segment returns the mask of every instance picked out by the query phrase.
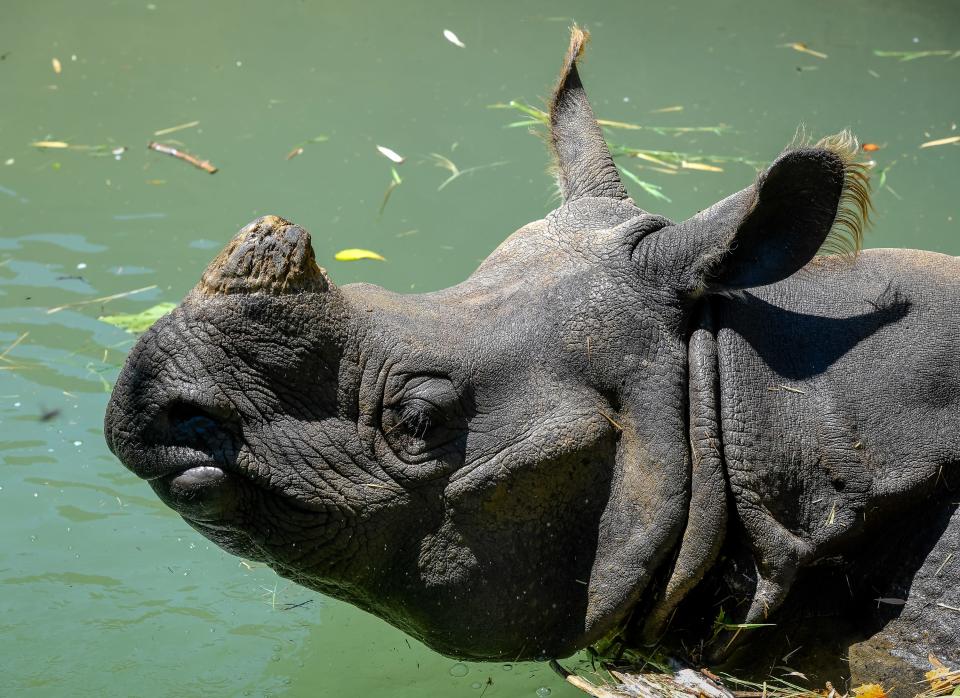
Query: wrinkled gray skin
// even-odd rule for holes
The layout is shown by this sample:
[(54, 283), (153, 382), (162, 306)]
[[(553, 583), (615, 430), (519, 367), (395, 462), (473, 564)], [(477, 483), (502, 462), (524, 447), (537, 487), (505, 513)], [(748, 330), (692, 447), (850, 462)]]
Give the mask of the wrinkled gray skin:
[[(316, 265), (307, 232), (277, 217), (262, 218), (241, 231), (176, 310), (139, 339), (118, 380), (106, 415), (105, 436), (112, 451), (201, 533), (236, 555), (264, 561), (283, 576), (371, 611), (443, 653), (473, 660), (565, 656), (617, 629), (635, 607), (644, 609), (642, 641), (660, 638), (675, 607), (714, 565), (722, 545), (742, 550), (751, 568), (745, 604), (727, 612), (751, 623), (775, 615), (797, 573), (826, 558), (852, 557), (870, 537), (871, 522), (898, 517), (904, 527), (921, 526), (917, 513), (937, 500), (960, 452), (960, 261), (933, 253), (881, 250), (862, 253), (855, 263), (814, 257), (834, 223), (849, 167), (839, 153), (821, 146), (787, 150), (749, 187), (679, 224), (648, 213), (627, 199), (574, 67), (585, 39), (576, 29), (551, 106), (551, 137), (564, 204), (510, 236), (465, 282), (440, 292), (402, 296), (371, 285), (334, 286)], [(911, 647), (958, 659), (958, 615)], [(904, 579), (960, 581), (957, 561), (934, 574), (943, 559), (921, 557)], [(956, 547), (959, 524), (926, 535), (928, 551), (941, 539)], [(869, 589), (861, 601), (907, 592)], [(933, 614), (920, 612), (912, 630), (923, 631)]]

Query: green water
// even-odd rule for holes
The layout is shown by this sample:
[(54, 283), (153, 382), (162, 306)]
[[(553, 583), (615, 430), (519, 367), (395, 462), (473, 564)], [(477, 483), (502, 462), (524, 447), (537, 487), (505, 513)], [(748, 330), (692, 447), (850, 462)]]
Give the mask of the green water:
[[(245, 566), (193, 532), (115, 461), (102, 442), (101, 423), (108, 392), (133, 338), (97, 319), (102, 313), (137, 312), (161, 301), (176, 301), (195, 283), (204, 265), (239, 226), (266, 212), (283, 215), (312, 230), (318, 258), (337, 282), (370, 281), (398, 290), (430, 290), (460, 281), (511, 231), (555, 205), (542, 145), (522, 128), (503, 128), (523, 115), (486, 107), (515, 98), (534, 102), (549, 92), (573, 17), (593, 30), (594, 41), (583, 75), (600, 118), (665, 126), (731, 126), (723, 135), (612, 131), (611, 138), (629, 146), (770, 160), (801, 124), (818, 136), (848, 126), (882, 149), (868, 154), (887, 175), (876, 193), (876, 222), (867, 245), (921, 247), (960, 255), (960, 146), (917, 147), (926, 141), (960, 134), (960, 61), (934, 57), (905, 62), (873, 56), (873, 50), (960, 50), (960, 5), (954, 0), (767, 1), (639, 2), (328, 3), (26, 2), (6, 0), (0, 9), (0, 370), (0, 671), (0, 694), (70, 695), (517, 696), (576, 696), (541, 664), (456, 664), (359, 611), (290, 585), (260, 565)], [(719, 172), (660, 173), (641, 160), (620, 161), (641, 179), (661, 187), (669, 203), (629, 184), (638, 204), (682, 219), (753, 180), (752, 167), (730, 162)], [(154, 131), (194, 121), (200, 124), (165, 136), (221, 168), (214, 177), (145, 148)], [(39, 140), (129, 148), (118, 157), (29, 146)], [(378, 143), (407, 157), (382, 217), (377, 215), (392, 173)], [(388, 262), (336, 263), (333, 253), (347, 247), (372, 248)], [(437, 191), (449, 172), (435, 166), (429, 153), (441, 154), (464, 169), (506, 162), (465, 174)], [(329, 137), (287, 161), (294, 147), (320, 135)], [(802, 41), (827, 59), (780, 46)], [(145, 287), (149, 290), (108, 302), (90, 300)], [(443, 29), (456, 31), (465, 49), (444, 40)]]

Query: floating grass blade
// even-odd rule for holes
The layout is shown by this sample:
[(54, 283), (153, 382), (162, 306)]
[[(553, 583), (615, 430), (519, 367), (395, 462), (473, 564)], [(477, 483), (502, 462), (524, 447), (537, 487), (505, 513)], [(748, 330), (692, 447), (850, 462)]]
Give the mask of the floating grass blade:
[(393, 192), (403, 181), (395, 167), (391, 167), (391, 180), (384, 194), (378, 213), (378, 217), (382, 215), (389, 200)]
[(898, 58), (900, 62), (904, 62), (916, 60), (922, 58), (941, 56), (946, 56), (948, 60), (953, 60), (960, 57), (960, 50), (938, 50), (916, 51), (890, 51), (874, 50), (873, 55), (879, 57), (885, 57)]
[(672, 200), (662, 192), (662, 187), (640, 179), (632, 172), (623, 167), (619, 167), (620, 172), (624, 175), (631, 181), (641, 187), (645, 192), (654, 197), (665, 201), (672, 204)]

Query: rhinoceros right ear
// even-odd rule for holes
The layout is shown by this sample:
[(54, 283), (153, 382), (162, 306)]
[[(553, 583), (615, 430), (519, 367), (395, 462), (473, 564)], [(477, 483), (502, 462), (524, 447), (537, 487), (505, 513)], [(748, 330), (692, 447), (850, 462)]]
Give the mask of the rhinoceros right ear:
[(759, 176), (756, 183), (675, 226), (663, 229), (658, 257), (674, 257), (670, 260), (663, 259), (679, 276), (678, 285), (691, 295), (748, 288), (777, 282), (800, 270), (821, 250), (857, 254), (871, 207), (866, 166), (853, 160), (858, 148), (856, 138), (845, 132), (822, 140), (814, 145), (789, 149)]

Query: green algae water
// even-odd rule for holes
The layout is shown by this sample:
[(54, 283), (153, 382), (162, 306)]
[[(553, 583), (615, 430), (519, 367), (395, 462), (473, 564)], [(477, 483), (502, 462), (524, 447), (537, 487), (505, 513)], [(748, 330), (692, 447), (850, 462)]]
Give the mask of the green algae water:
[[(541, 107), (566, 49), (567, 27), (575, 20), (591, 29), (594, 41), (581, 71), (599, 118), (654, 128), (607, 130), (610, 140), (647, 156), (617, 158), (637, 204), (679, 220), (741, 188), (792, 139), (799, 124), (815, 137), (850, 127), (869, 147), (862, 159), (874, 161), (875, 223), (866, 245), (918, 247), (960, 255), (960, 144), (920, 145), (960, 136), (960, 58), (960, 6), (953, 0), (863, 0), (787, 3), (753, 0), (687, 2), (267, 3), (149, 1), (32, 2), (6, 1), (0, 11), (0, 371), (0, 664), (3, 695), (406, 696), (521, 697), (578, 696), (542, 663), (467, 664), (439, 656), (374, 617), (281, 580), (265, 567), (228, 556), (194, 532), (112, 457), (102, 439), (102, 417), (109, 392), (134, 336), (97, 318), (178, 301), (198, 279), (203, 267), (239, 227), (261, 214), (279, 214), (311, 230), (318, 259), (338, 284), (367, 280), (399, 291), (429, 291), (461, 281), (508, 234), (556, 203), (542, 142), (528, 134), (523, 112), (489, 107), (519, 99)], [(220, 168), (215, 176), (145, 146), (154, 140), (188, 152)], [(375, 251), (387, 261), (338, 262), (333, 256), (346, 247)], [(406, 158), (397, 165), (376, 148), (379, 144)]]

